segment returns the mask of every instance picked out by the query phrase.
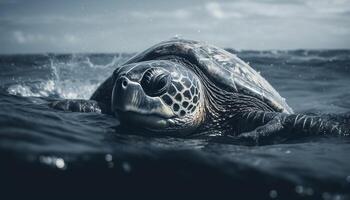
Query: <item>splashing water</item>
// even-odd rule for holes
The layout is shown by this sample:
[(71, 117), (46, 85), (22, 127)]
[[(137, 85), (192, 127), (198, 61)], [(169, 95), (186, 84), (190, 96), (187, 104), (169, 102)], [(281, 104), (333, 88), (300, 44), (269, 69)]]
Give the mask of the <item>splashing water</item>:
[(45, 82), (41, 82), (31, 86), (28, 86), (24, 84), (17, 84), (10, 86), (7, 90), (9, 94), (21, 96), (26, 97), (47, 97), (51, 96), (55, 93), (57, 89), (56, 88), (55, 83), (53, 80), (49, 80)]
[(122, 56), (121, 54), (104, 56), (103, 60), (95, 55), (90, 55), (74, 54), (72, 55), (49, 55), (50, 58), (46, 64), (36, 69), (39, 70), (46, 69), (50, 71), (50, 76), (45, 80), (44, 76), (39, 82), (30, 80), (24, 81), (19, 79), (20, 83), (15, 84), (8, 86), (7, 91), (9, 94), (27, 97), (31, 96), (34, 97), (55, 97), (73, 99), (88, 99), (96, 89), (112, 72), (120, 64), (126, 60), (128, 56)]

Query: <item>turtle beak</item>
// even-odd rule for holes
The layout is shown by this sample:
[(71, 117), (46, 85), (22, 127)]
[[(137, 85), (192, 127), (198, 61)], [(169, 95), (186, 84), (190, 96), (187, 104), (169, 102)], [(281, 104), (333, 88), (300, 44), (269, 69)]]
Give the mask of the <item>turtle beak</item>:
[(141, 86), (138, 82), (131, 81), (128, 77), (124, 76), (120, 76), (116, 81), (113, 89), (112, 94), (111, 108), (115, 115), (120, 117), (126, 113), (134, 113), (140, 115), (149, 116), (153, 115), (162, 118), (166, 119), (174, 116), (173, 111), (168, 107), (163, 104), (159, 97), (151, 97), (146, 94)]
[(116, 112), (117, 110), (126, 111), (128, 106), (127, 101), (129, 99), (137, 99), (138, 94), (137, 96), (136, 92), (132, 93), (127, 91), (131, 91), (131, 87), (132, 87), (130, 80), (124, 76), (122, 76), (122, 77), (116, 80), (112, 93), (112, 97), (111, 106), (113, 112)]

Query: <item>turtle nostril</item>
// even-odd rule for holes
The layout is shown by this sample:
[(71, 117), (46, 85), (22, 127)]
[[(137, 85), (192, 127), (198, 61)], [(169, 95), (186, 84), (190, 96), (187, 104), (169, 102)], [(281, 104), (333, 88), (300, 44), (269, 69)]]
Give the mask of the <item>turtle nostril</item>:
[(166, 71), (162, 69), (158, 68), (152, 68), (148, 70), (147, 70), (144, 74), (141, 81), (141, 85), (147, 95), (154, 97), (155, 96), (159, 96), (165, 93), (168, 87), (170, 80), (170, 74)]
[(122, 81), (122, 86), (125, 88), (128, 84), (129, 83), (125, 80)]

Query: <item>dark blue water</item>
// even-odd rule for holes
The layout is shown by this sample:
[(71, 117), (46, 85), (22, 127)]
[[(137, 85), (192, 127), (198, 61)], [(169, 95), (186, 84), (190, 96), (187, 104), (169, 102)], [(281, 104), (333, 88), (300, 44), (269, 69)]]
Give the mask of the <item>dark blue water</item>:
[[(162, 196), (163, 192), (170, 192), (164, 197), (173, 197), (183, 192), (190, 193), (196, 197), (222, 197), (243, 199), (253, 197), (261, 199), (350, 199), (350, 137), (309, 137), (272, 145), (258, 146), (246, 146), (228, 141), (195, 138), (187, 139), (142, 135), (119, 130), (119, 121), (111, 116), (93, 113), (81, 113), (63, 112), (49, 108), (47, 104), (50, 100), (60, 98), (88, 98), (103, 80), (107, 78), (116, 67), (130, 57), (132, 54), (78, 54), (66, 55), (44, 54), (42, 55), (0, 55), (0, 179), (2, 191), (6, 191), (11, 195), (17, 195), (20, 188), (29, 194), (39, 194), (49, 191), (57, 195), (64, 191), (100, 192), (102, 194), (137, 196), (142, 195)], [(315, 51), (298, 50), (294, 51), (232, 51), (258, 71), (286, 98), (288, 103), (296, 112), (341, 113), (350, 111), (350, 51), (339, 50), (327, 51), (323, 50)]]

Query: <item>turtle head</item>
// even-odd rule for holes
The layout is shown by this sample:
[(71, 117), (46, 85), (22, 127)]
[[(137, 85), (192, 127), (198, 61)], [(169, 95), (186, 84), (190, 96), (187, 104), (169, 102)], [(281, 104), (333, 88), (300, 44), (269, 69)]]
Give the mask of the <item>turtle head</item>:
[(203, 122), (204, 116), (204, 105), (202, 87), (201, 82), (197, 75), (187, 67), (183, 65), (174, 62), (162, 60), (157, 60), (153, 61), (147, 61), (126, 65), (116, 70), (114, 74), (114, 85), (112, 97), (112, 111), (123, 123), (137, 128), (141, 128), (153, 131), (153, 132), (189, 134)]

